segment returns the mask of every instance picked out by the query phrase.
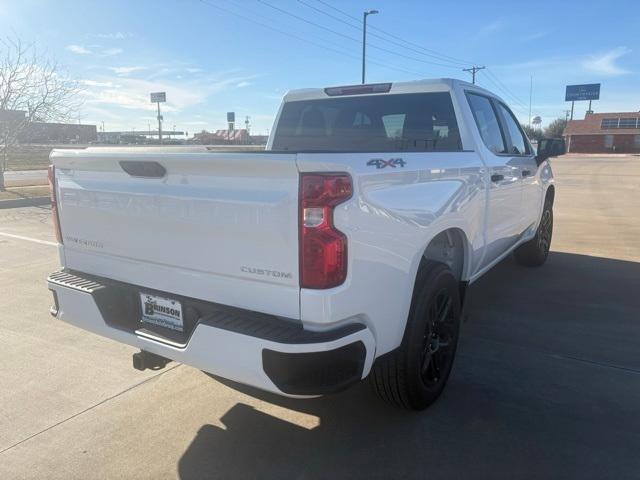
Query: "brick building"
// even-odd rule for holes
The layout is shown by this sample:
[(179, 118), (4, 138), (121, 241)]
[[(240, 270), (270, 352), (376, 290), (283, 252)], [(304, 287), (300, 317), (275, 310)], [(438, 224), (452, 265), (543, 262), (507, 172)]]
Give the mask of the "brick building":
[(190, 143), (209, 145), (265, 145), (268, 139), (268, 136), (262, 135), (250, 135), (247, 129), (237, 129), (235, 130), (217, 130), (214, 132), (208, 132), (204, 131), (200, 133), (196, 133), (193, 138), (187, 142)]
[(563, 133), (566, 143), (568, 152), (581, 153), (640, 153), (640, 112), (624, 112), (622, 113), (586, 113), (584, 120), (573, 120), (569, 121)]
[(243, 129), (239, 129), (237, 130), (217, 130), (214, 132), (208, 132), (204, 131), (200, 133), (195, 134), (191, 142), (194, 143), (210, 145), (227, 144), (249, 144), (249, 136), (247, 130)]

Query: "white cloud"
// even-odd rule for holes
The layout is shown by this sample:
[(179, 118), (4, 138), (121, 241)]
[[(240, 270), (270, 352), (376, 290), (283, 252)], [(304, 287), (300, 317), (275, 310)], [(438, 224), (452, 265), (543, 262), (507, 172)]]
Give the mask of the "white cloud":
[(616, 60), (632, 51), (626, 47), (618, 47), (606, 52), (589, 56), (583, 63), (583, 68), (602, 75), (611, 76), (623, 75), (630, 72), (616, 64)]
[(184, 125), (194, 126), (198, 126), (207, 125), (208, 123), (208, 122), (200, 120), (196, 120), (198, 121), (184, 121), (180, 123)]
[(505, 25), (505, 22), (503, 18), (498, 18), (483, 25), (477, 32), (476, 37), (485, 37), (503, 29)]
[(123, 52), (123, 48), (104, 48), (100, 45), (82, 45), (72, 44), (66, 46), (66, 49), (72, 53), (85, 55), (92, 54), (97, 54), (104, 57), (112, 56), (117, 55)]
[(102, 51), (102, 56), (112, 56), (117, 55), (123, 52), (124, 51), (120, 48), (109, 48)]
[(147, 68), (143, 66), (122, 66), (120, 67), (110, 67), (109, 69), (118, 75), (125, 76), (131, 73), (138, 71), (144, 70)]
[[(240, 85), (246, 86), (259, 75), (248, 75), (236, 70), (212, 72), (205, 72), (195, 65), (172, 65), (168, 70), (166, 63), (101, 67), (102, 75), (95, 70), (86, 80), (82, 80), (84, 105), (83, 116), (87, 121), (97, 122), (107, 120), (110, 129), (130, 129), (132, 125), (143, 125), (146, 129), (147, 117), (155, 121), (155, 104), (150, 103), (149, 92), (167, 91), (167, 102), (161, 106), (167, 122), (197, 130), (219, 123), (216, 118), (222, 122), (218, 128), (223, 128), (226, 110), (214, 114), (206, 107), (213, 98), (220, 99)], [(252, 122), (256, 127), (256, 132), (263, 128), (260, 120), (252, 116)], [(191, 69), (193, 73), (186, 75), (187, 69)], [(206, 111), (204, 118), (199, 112)], [(264, 124), (270, 126), (271, 120)], [(175, 78), (179, 74), (183, 78)], [(250, 114), (252, 109), (246, 109)]]
[(89, 79), (85, 79), (87, 80), (81, 80), (81, 84), (91, 87), (96, 87), (115, 88), (119, 88), (119, 85), (117, 85), (110, 81), (102, 82)]
[(133, 35), (132, 33), (126, 32), (117, 31), (115, 32), (98, 33), (92, 36), (99, 38), (108, 39), (121, 40), (123, 39), (132, 37)]
[(532, 32), (528, 34), (523, 35), (520, 40), (527, 41), (531, 41), (540, 39), (548, 35), (548, 33), (543, 31), (540, 31), (536, 32)]
[(91, 52), (90, 50), (85, 47), (81, 45), (77, 45), (73, 44), (72, 45), (68, 45), (64, 48), (69, 51), (76, 54), (90, 54)]
[(235, 86), (238, 88), (243, 88), (252, 85), (252, 83), (248, 81), (241, 81)]
[(149, 100), (149, 93), (156, 91), (167, 91), (167, 103), (163, 105), (163, 111), (168, 112), (177, 112), (204, 103), (209, 96), (225, 90), (244, 81), (250, 77), (230, 77), (222, 79), (211, 75), (197, 78), (189, 81), (155, 80), (134, 78), (122, 76), (114, 77), (107, 76), (83, 82), (87, 87), (83, 92), (85, 99), (85, 104), (98, 104), (105, 108), (109, 106), (133, 110), (152, 110), (156, 107)]

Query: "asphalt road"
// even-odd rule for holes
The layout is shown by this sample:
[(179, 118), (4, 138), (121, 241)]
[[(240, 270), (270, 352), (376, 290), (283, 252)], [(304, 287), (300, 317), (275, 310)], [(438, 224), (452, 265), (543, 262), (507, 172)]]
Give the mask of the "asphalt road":
[(366, 382), (342, 394), (313, 400), (288, 400), (243, 389), (238, 391), (190, 367), (173, 364), (161, 371), (141, 373), (130, 368), (132, 349), (53, 320), (48, 313), (50, 298), (43, 279), (58, 266), (47, 208), (0, 210), (0, 353), (0, 479), (29, 478), (279, 478), (640, 478), (640, 156), (611, 158), (561, 158), (553, 163), (557, 181), (553, 251), (543, 268), (526, 269), (507, 259), (469, 289), (468, 317), (451, 380), (441, 399), (425, 413), (410, 413), (392, 409), (373, 397)]

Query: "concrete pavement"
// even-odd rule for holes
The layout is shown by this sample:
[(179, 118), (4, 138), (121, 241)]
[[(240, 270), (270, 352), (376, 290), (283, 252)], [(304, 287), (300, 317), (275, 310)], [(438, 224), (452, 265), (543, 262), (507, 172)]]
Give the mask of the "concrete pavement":
[(553, 252), (544, 268), (526, 269), (507, 259), (470, 288), (467, 309), (469, 313), (451, 380), (441, 399), (425, 413), (410, 413), (391, 409), (373, 397), (364, 383), (340, 395), (305, 401), (284, 399), (237, 386), (239, 391), (190, 367), (171, 364), (161, 372), (138, 372), (129, 367), (133, 350), (53, 320), (47, 312), (51, 300), (43, 279), (58, 265), (47, 208), (0, 210), (0, 289), (4, 301), (0, 316), (0, 339), (3, 355), (0, 388), (0, 478), (470, 478), (634, 478), (640, 471), (640, 284), (640, 157), (598, 158), (563, 157), (552, 163), (557, 179)]

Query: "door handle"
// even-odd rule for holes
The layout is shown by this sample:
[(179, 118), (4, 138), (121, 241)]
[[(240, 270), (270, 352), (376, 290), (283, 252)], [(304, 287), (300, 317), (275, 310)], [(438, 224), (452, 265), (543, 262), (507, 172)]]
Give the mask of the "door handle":
[(494, 182), (498, 182), (504, 180), (504, 175), (500, 174), (495, 174), (491, 175), (491, 181)]
[(522, 177), (526, 177), (531, 175), (531, 171), (529, 170), (522, 170)]

